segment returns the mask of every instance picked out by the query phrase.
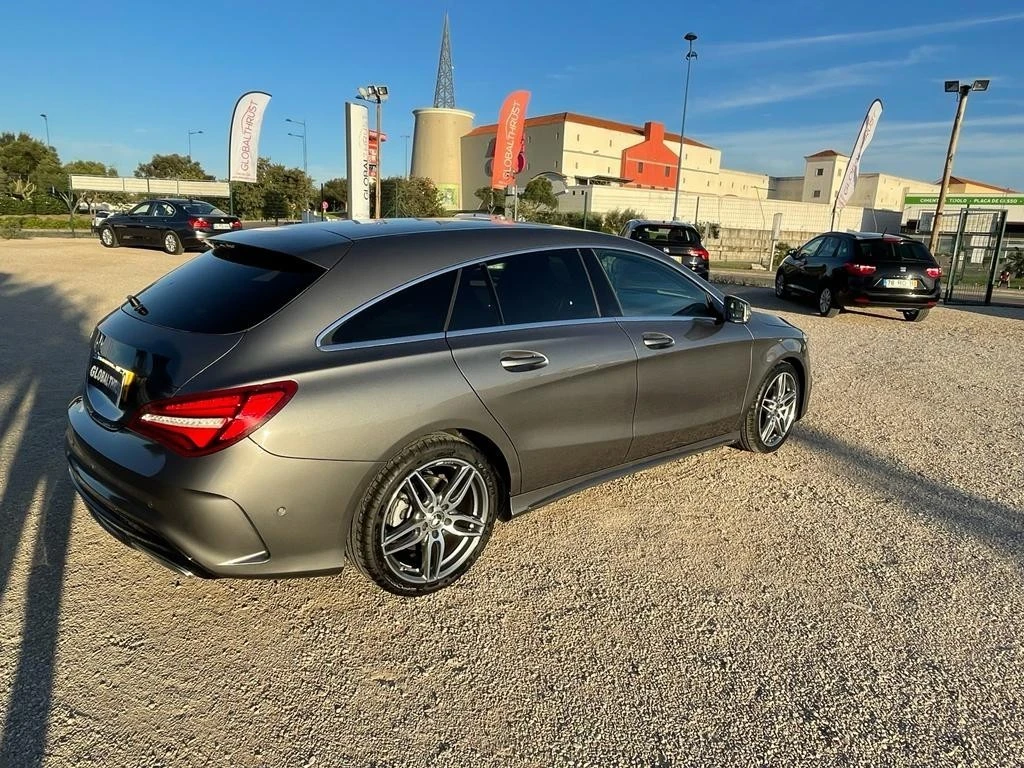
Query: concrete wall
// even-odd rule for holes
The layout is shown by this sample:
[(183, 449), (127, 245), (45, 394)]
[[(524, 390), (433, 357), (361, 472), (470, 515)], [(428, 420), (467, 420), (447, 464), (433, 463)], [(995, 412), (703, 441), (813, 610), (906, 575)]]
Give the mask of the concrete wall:
[[(450, 210), (462, 209), (467, 197), (463, 185), (461, 144), (460, 138), (471, 129), (474, 115), (470, 112), (454, 109), (426, 108), (414, 110), (415, 122), (411, 163), (411, 176), (432, 179), (445, 198), (445, 206)], [(472, 188), (467, 195), (472, 196)]]
[[(705, 245), (718, 260), (757, 261), (768, 251), (774, 214), (782, 213), (782, 241), (796, 246), (816, 235), (832, 229), (831, 208), (818, 204), (776, 200), (753, 200), (731, 197), (681, 193), (679, 205), (679, 218), (683, 221), (716, 223), (720, 228), (720, 238), (706, 238)], [(606, 213), (614, 209), (634, 208), (643, 218), (672, 219), (673, 191), (652, 190), (607, 186), (570, 187), (559, 199), (559, 212), (582, 212), (585, 203), (589, 212)], [(841, 210), (836, 219), (834, 229), (842, 230), (899, 232), (900, 212), (851, 207)]]

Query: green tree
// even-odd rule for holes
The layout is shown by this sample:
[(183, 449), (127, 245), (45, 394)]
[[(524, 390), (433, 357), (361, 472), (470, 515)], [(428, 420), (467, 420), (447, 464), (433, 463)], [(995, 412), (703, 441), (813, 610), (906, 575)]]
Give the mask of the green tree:
[(173, 154), (165, 155), (155, 154), (148, 163), (140, 163), (133, 175), (138, 178), (147, 178), (193, 180), (214, 180), (214, 176), (208, 175), (199, 163), (179, 154)]
[(605, 214), (602, 228), (604, 232), (617, 235), (628, 221), (634, 219), (640, 219), (644, 218), (643, 213), (630, 208), (622, 210), (616, 208)]
[[(15, 134), (7, 132), (0, 135), (0, 175), (6, 182), (0, 193), (10, 193), (15, 182), (20, 181), (20, 188), (25, 191), (27, 183), (33, 185), (36, 191), (47, 191), (53, 186), (60, 188), (66, 187), (66, 181), (63, 177), (60, 160), (56, 150), (26, 133)], [(22, 199), (30, 199), (30, 194)]]
[(1006, 259), (1006, 268), (1010, 270), (1016, 278), (1024, 277), (1024, 249), (1016, 247), (1008, 252)]
[(524, 201), (551, 210), (557, 209), (558, 205), (557, 197), (555, 196), (551, 182), (547, 177), (539, 176), (527, 183), (526, 187), (520, 196), (520, 204)]
[(98, 161), (84, 160), (75, 160), (64, 164), (63, 169), (64, 174), (94, 175), (98, 175), (110, 177), (117, 177), (118, 173), (115, 168), (106, 166), (104, 163)]
[(288, 168), (283, 165), (272, 163), (269, 158), (260, 157), (257, 164), (257, 183), (232, 183), (236, 214), (244, 218), (257, 218), (262, 215), (267, 215), (267, 200), (269, 191), (271, 204), (269, 208), (275, 215), (267, 217), (276, 219), (298, 217), (305, 204), (318, 200), (318, 190), (314, 189), (309, 177), (300, 169)]
[[(385, 217), (399, 216), (404, 217), (438, 217), (446, 215), (440, 192), (431, 180), (423, 177), (413, 177), (406, 179), (402, 177), (383, 178), (381, 190), (381, 206)], [(371, 188), (371, 214), (374, 207), (374, 193)]]
[(347, 180), (342, 178), (333, 178), (324, 183), (323, 188), (323, 194), (324, 200), (328, 203), (330, 211), (343, 211), (347, 209), (348, 191)]
[(504, 211), (506, 194), (504, 189), (496, 189), (489, 186), (485, 186), (478, 189), (474, 192), (474, 196), (480, 200), (480, 210), (485, 210), (492, 215), (500, 211)]

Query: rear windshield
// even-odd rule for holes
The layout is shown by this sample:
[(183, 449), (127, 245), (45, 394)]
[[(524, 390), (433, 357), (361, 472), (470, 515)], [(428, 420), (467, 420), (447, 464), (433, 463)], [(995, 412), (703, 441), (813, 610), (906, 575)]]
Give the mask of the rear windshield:
[(246, 330), (268, 318), (301, 293), (326, 271), (322, 268), (294, 257), (272, 251), (236, 245), (231, 247), (219, 247), (200, 255), (138, 294), (146, 313), (135, 311), (126, 303), (122, 309), (139, 319), (152, 324), (185, 331), (216, 334), (234, 333)]
[(863, 240), (858, 243), (862, 260), (869, 263), (887, 262), (891, 261), (936, 263), (926, 247), (918, 241), (907, 241)]
[(195, 215), (228, 215), (225, 212), (209, 203), (201, 201), (191, 201), (182, 205), (187, 213)]
[(659, 225), (641, 225), (634, 230), (633, 238), (642, 242), (654, 244), (662, 247), (672, 245), (700, 245), (700, 236), (695, 229), (683, 226)]

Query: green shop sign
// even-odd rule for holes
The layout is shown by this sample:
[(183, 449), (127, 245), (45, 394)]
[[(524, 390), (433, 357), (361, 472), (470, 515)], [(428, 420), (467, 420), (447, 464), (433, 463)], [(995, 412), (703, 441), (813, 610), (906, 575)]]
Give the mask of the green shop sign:
[[(977, 195), (947, 195), (945, 199), (947, 206), (995, 206), (1000, 207), (1024, 205), (1024, 196), (999, 196)], [(917, 205), (936, 205), (938, 201), (938, 195), (905, 195), (904, 206)]]

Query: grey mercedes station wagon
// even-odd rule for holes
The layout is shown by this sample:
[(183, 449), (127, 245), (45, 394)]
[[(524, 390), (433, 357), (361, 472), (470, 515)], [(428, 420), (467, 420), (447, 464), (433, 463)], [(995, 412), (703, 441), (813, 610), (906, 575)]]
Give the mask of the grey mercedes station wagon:
[(83, 394), (69, 404), (66, 451), (74, 483), (96, 521), (113, 536), (180, 572), (207, 577), (279, 577), (335, 573), (349, 560), (385, 590), (406, 596), (430, 592), (452, 584), (480, 557), (496, 519), (521, 513), (587, 486), (682, 455), (728, 444), (763, 453), (779, 449), (807, 407), (811, 378), (806, 337), (799, 329), (720, 292), (660, 252), (640, 242), (579, 230), (472, 219), (338, 222), (236, 232), (211, 239), (211, 248), (140, 292), (100, 322), (92, 338)]

